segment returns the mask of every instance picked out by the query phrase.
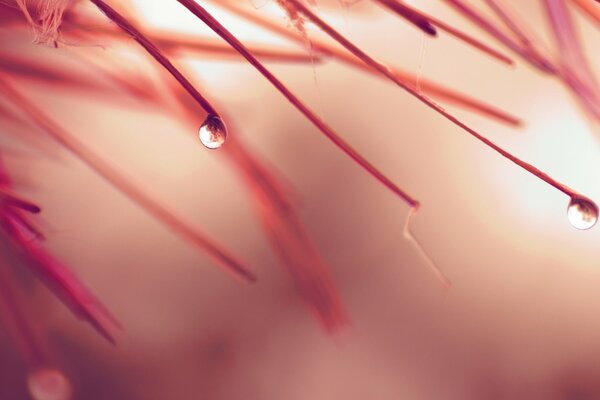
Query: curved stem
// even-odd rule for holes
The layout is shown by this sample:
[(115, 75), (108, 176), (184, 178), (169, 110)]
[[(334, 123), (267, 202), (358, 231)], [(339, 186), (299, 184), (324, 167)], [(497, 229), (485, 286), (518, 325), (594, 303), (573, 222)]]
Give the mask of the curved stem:
[(196, 101), (209, 115), (219, 116), (218, 112), (211, 104), (187, 79), (152, 42), (144, 35), (123, 16), (103, 1), (101, 0), (89, 0), (95, 5), (112, 21), (137, 42), (158, 62), (165, 68)]
[(432, 100), (400, 80), (384, 65), (374, 59), (363, 51), (326, 23), (298, 0), (285, 0), (293, 5), (304, 15), (321, 29), (353, 54), (362, 60), (363, 62), (379, 72), (404, 89), (429, 107), (443, 116), (447, 119), (467, 132), (493, 150), (550, 185), (561, 191), (570, 197), (581, 195), (537, 168), (513, 155), (486, 138), (454, 116)]

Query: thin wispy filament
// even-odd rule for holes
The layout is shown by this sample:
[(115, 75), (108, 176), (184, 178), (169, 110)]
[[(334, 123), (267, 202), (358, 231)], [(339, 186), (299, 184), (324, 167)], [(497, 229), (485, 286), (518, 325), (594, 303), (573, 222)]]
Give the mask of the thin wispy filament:
[(416, 237), (411, 230), (411, 225), (412, 219), (416, 214), (419, 209), (415, 207), (411, 207), (408, 213), (405, 223), (404, 227), (403, 232), (404, 237), (410, 242), (417, 251), (419, 255), (425, 262), (429, 269), (442, 284), (444, 288), (449, 288), (451, 284), (450, 280), (446, 276), (431, 258), (426, 251), (422, 245)]

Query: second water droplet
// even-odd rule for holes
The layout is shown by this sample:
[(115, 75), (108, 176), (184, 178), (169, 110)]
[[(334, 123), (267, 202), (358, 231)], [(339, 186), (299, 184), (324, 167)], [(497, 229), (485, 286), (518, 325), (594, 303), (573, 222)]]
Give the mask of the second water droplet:
[(599, 211), (598, 206), (592, 201), (584, 197), (572, 197), (567, 210), (567, 214), (569, 221), (573, 227), (582, 230), (590, 229), (597, 223)]

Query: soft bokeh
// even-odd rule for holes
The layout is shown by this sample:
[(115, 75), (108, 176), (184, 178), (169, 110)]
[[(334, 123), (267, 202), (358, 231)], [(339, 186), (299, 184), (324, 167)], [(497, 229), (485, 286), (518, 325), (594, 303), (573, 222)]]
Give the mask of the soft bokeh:
[[(600, 300), (600, 228), (584, 231), (573, 230), (566, 217), (567, 197), (487, 148), (389, 82), (329, 60), (315, 65), (268, 63), (273, 72), (363, 154), (423, 204), (413, 223), (413, 232), (453, 285), (444, 291), (413, 246), (401, 234), (409, 208), (330, 144), (248, 64), (233, 57), (229, 62), (196, 56), (175, 61), (195, 73), (194, 80), (235, 122), (238, 135), (283, 178), (299, 207), (300, 217), (330, 269), (351, 321), (336, 337), (325, 333), (307, 310), (273, 252), (253, 210), (247, 188), (220, 152), (206, 150), (196, 138), (203, 114), (194, 126), (125, 100), (115, 103), (37, 85), (28, 91), (52, 116), (183, 216), (255, 268), (260, 280), (254, 284), (237, 283), (71, 156), (49, 142), (55, 156), (34, 149), (10, 158), (9, 165), (21, 184), (18, 190), (41, 203), (48, 247), (75, 271), (124, 324), (118, 347), (110, 346), (74, 317), (43, 288), (29, 289), (34, 314), (41, 323), (62, 369), (72, 380), (74, 399), (444, 399), (600, 399), (600, 324), (596, 317)], [(510, 127), (452, 106), (447, 108), (498, 144), (591, 198), (600, 200), (598, 130), (564, 86), (519, 60), (514, 68), (503, 65), (443, 33), (433, 40), (384, 10), (364, 1), (345, 8), (335, 2), (319, 4), (320, 14), (370, 54), (514, 113), (525, 120), (523, 128)], [(157, 27), (210, 34), (176, 2), (138, 0), (139, 18)], [(26, 399), (25, 368), (8, 337), (0, 333), (0, 398)], [(496, 43), (437, 0), (410, 2), (502, 50)], [(215, 14), (243, 40), (298, 49), (225, 13)], [(544, 39), (551, 38), (539, 2), (512, 0), (512, 5)], [(591, 61), (600, 66), (598, 27), (575, 12)], [(276, 7), (272, 0), (252, 1), (257, 13), (271, 13)], [(106, 57), (125, 57), (122, 49), (105, 48)], [(68, 57), (70, 49), (44, 49)], [(309, 35), (323, 36), (310, 26)]]

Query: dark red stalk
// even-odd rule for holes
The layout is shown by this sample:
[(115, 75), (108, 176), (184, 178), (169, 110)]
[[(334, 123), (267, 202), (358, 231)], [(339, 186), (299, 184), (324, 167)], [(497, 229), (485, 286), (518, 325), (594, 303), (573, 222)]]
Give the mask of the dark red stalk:
[[(357, 153), (350, 147), (309, 109), (298, 99), (273, 75), (264, 67), (242, 43), (217, 21), (202, 7), (192, 0), (177, 0), (238, 51), (298, 109), (324, 134), (377, 179), (393, 192), (405, 201), (410, 206), (412, 214), (419, 209), (420, 203), (415, 199), (409, 196)], [(449, 282), (427, 255), (419, 243), (408, 230), (408, 237), (421, 253), (426, 257), (428, 263), (446, 288)], [(280, 255), (285, 258), (285, 254)]]
[(137, 42), (158, 62), (163, 66), (196, 101), (209, 115), (219, 116), (219, 114), (211, 104), (187, 79), (152, 42), (135, 27), (124, 17), (102, 0), (89, 0), (95, 5), (112, 21)]
[(256, 69), (316, 127), (331, 141), (346, 154), (356, 162), (376, 179), (411, 206), (418, 206), (418, 201), (401, 189), (374, 166), (364, 158), (349, 145), (298, 98), (277, 78), (233, 35), (210, 14), (203, 7), (191, 0), (177, 0), (186, 8), (195, 15), (220, 36), (243, 56)]
[(154, 217), (182, 237), (203, 250), (233, 275), (248, 281), (256, 280), (254, 273), (220, 247), (214, 243), (203, 234), (178, 217), (125, 177), (123, 173), (112, 166), (88, 147), (62, 128), (27, 99), (7, 80), (0, 77), (0, 92), (9, 99), (31, 119), (40, 129), (46, 133), (62, 146), (77, 157), (110, 183), (118, 190), (143, 208)]
[[(424, 92), (441, 99), (458, 104), (463, 107), (469, 108), (488, 116), (512, 125), (520, 125), (522, 120), (494, 107), (432, 82), (422, 78), (419, 82), (419, 86)], [(251, 13), (229, 3), (219, 3), (220, 6), (239, 15), (247, 20), (251, 21), (268, 30), (303, 45), (305, 44), (306, 38), (299, 34), (294, 30), (284, 28), (261, 16)], [(324, 55), (332, 57), (350, 66), (355, 67), (379, 77), (383, 77), (378, 72), (366, 65), (359, 59), (353, 55), (322, 42), (312, 38), (310, 42), (312, 50)], [(401, 71), (395, 68), (390, 68), (391, 72), (399, 79), (409, 85), (416, 87), (415, 83), (417, 79), (416, 75)]]
[(432, 36), (436, 36), (437, 32), (430, 20), (404, 4), (393, 0), (374, 0), (381, 4), (394, 12), (418, 28), (426, 34)]
[(402, 12), (407, 11), (427, 21), (432, 25), (442, 30), (487, 54), (488, 55), (506, 64), (511, 65), (515, 62), (507, 56), (493, 49), (482, 42), (471, 36), (434, 17), (412, 7), (397, 0), (374, 0), (387, 8), (402, 15)]
[(367, 64), (384, 75), (438, 113), (476, 138), (492, 149), (519, 166), (547, 183), (571, 197), (584, 197), (530, 164), (514, 156), (477, 132), (455, 117), (440, 106), (419, 92), (410, 87), (403, 82), (396, 78), (394, 74), (384, 65), (380, 63), (368, 55), (322, 20), (298, 0), (286, 0), (295, 6), (302, 14), (349, 51), (362, 60)]

